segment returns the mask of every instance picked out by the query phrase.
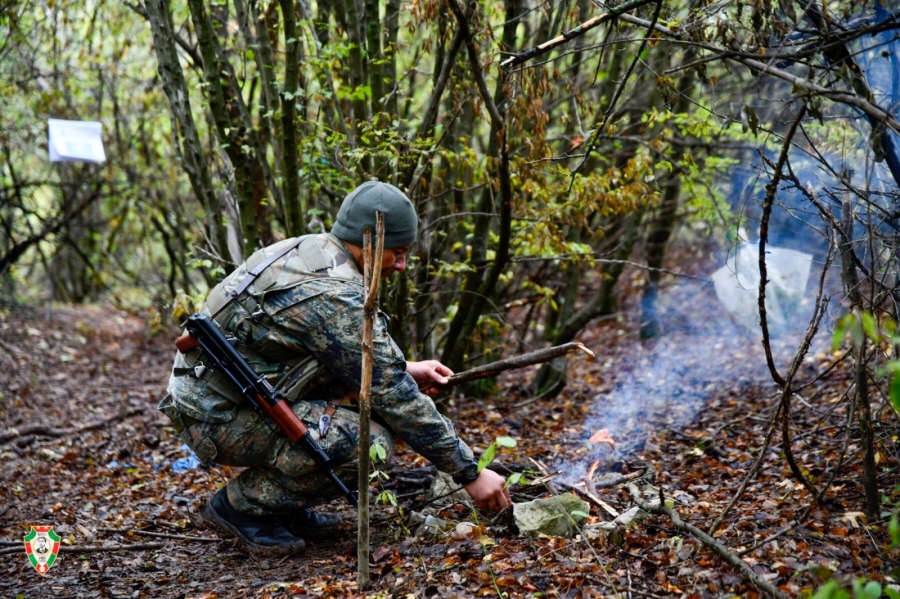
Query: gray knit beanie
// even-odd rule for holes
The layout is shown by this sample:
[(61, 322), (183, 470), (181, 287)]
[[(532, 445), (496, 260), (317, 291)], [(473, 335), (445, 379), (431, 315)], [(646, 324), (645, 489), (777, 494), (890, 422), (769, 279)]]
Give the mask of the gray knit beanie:
[(379, 210), (384, 214), (385, 228), (384, 248), (398, 248), (408, 246), (417, 239), (417, 216), (413, 204), (403, 192), (395, 186), (378, 181), (369, 181), (359, 186), (347, 195), (343, 200), (331, 231), (338, 238), (358, 246), (363, 246), (365, 227), (371, 227), (373, 243), (376, 229), (375, 214)]

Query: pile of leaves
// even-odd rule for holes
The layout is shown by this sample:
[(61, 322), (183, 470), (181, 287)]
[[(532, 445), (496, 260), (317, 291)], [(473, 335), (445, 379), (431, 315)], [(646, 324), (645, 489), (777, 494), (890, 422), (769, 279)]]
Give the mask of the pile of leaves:
[[(896, 576), (887, 518), (900, 500), (896, 420), (881, 407), (879, 457), (885, 514), (874, 523), (864, 517), (854, 434), (844, 435), (850, 374), (829, 347), (814, 347), (797, 376), (812, 384), (798, 395), (802, 406), (792, 414), (795, 454), (811, 481), (831, 486), (817, 504), (806, 487), (792, 479), (776, 437), (762, 458), (758, 473), (744, 483), (758, 456), (779, 396), (767, 375), (759, 344), (748, 333), (705, 317), (714, 306), (697, 301), (697, 288), (673, 288), (668, 296), (669, 330), (660, 340), (640, 341), (627, 312), (599, 323), (581, 339), (598, 357), (570, 359), (568, 387), (555, 400), (534, 400), (523, 386), (533, 373), (507, 372), (498, 379), (498, 389), (484, 398), (465, 388), (445, 401), (461, 435), (480, 453), (497, 449), (495, 469), (518, 476), (512, 491), (517, 502), (573, 491), (591, 505), (588, 521), (574, 538), (522, 535), (508, 514), (476, 513), (459, 502), (440, 507), (425, 498), (434, 469), (404, 446), (374, 495), (388, 490), (396, 503), (376, 504), (373, 511), (372, 587), (363, 593), (357, 589), (355, 512), (339, 501), (323, 508), (345, 515), (343, 533), (327, 543), (310, 544), (305, 556), (273, 559), (250, 558), (231, 542), (197, 525), (193, 513), (238, 471), (227, 466), (199, 467), (156, 405), (164, 392), (178, 331), (150, 329), (143, 318), (102, 307), (4, 308), (0, 321), (0, 550), (8, 555), (0, 577), (0, 594), (7, 597), (484, 597), (761, 597), (764, 583), (789, 597), (814, 592), (831, 580), (821, 597), (855, 583), (861, 595), (887, 589)], [(36, 525), (51, 525), (62, 538), (61, 556), (45, 576), (39, 576), (26, 559), (21, 537)], [(596, 526), (630, 510), (637, 500), (658, 511), (605, 530)], [(446, 525), (442, 531), (418, 525), (415, 517), (430, 510)], [(789, 357), (794, 339), (776, 345), (776, 356)], [(746, 571), (729, 564), (729, 556), (741, 560)], [(707, 542), (690, 532), (708, 532)]]

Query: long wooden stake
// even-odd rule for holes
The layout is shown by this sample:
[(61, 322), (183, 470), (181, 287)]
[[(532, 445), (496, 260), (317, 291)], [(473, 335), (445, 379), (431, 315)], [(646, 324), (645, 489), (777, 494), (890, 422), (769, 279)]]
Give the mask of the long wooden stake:
[(359, 464), (358, 485), (358, 574), (357, 579), (359, 591), (365, 591), (370, 586), (369, 555), (370, 550), (369, 535), (369, 497), (368, 493), (370, 465), (370, 427), (374, 321), (379, 279), (380, 279), (384, 237), (384, 216), (379, 210), (376, 214), (376, 247), (373, 251), (371, 236), (371, 228), (366, 228), (364, 238), (364, 324), (362, 342), (362, 369), (359, 402), (359, 449), (358, 460)]

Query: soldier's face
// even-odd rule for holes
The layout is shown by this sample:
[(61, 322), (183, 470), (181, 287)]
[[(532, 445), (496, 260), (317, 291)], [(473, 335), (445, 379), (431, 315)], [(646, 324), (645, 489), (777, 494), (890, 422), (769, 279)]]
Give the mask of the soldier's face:
[(407, 252), (410, 246), (406, 246), (401, 248), (385, 248), (383, 252), (381, 270), (381, 274), (383, 278), (388, 277), (395, 272), (401, 272), (405, 270), (407, 263)]

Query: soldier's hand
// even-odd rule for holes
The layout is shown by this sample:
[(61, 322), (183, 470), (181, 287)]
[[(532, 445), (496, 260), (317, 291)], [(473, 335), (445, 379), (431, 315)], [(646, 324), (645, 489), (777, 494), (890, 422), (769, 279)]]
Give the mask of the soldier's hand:
[(490, 469), (484, 469), (479, 474), (478, 478), (470, 483), (464, 485), (464, 489), (471, 497), (478, 508), (499, 511), (513, 504), (504, 477)]
[(422, 392), (434, 397), (440, 392), (439, 385), (445, 385), (448, 381), (447, 377), (453, 375), (453, 371), (437, 360), (426, 360), (418, 362), (407, 361), (406, 370), (418, 384)]

